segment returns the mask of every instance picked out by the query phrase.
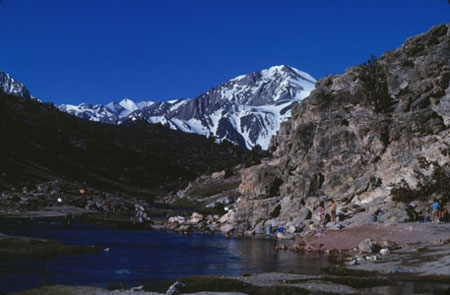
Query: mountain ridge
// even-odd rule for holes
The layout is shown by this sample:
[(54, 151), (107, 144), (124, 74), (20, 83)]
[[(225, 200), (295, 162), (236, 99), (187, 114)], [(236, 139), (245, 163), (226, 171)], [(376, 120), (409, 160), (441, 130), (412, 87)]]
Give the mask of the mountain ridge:
[(229, 143), (217, 144), (200, 135), (185, 133), (162, 126), (139, 121), (116, 125), (87, 121), (60, 111), (50, 103), (42, 103), (37, 100), (6, 94), (0, 91), (0, 133), (2, 137), (0, 144), (0, 189), (36, 182), (59, 179), (85, 182), (97, 188), (126, 191), (151, 195), (167, 192), (182, 187), (189, 181), (202, 174), (224, 169), (245, 162), (247, 152)]
[(119, 102), (111, 102), (105, 105), (95, 105), (83, 103), (77, 106), (68, 104), (59, 105), (59, 109), (81, 118), (115, 124), (138, 120), (142, 120), (152, 123), (159, 123), (169, 128), (185, 132), (201, 134), (208, 137), (213, 136), (219, 141), (227, 140), (250, 149), (257, 145), (267, 150), (272, 135), (278, 130), (280, 122), (285, 121), (290, 115), (290, 110), (295, 102), (301, 101), (305, 97), (314, 89), (315, 79), (310, 75), (306, 73), (285, 65), (281, 65), (233, 78), (210, 89), (197, 97), (190, 99), (175, 99), (163, 102), (143, 101), (137, 103), (126, 98)]
[(28, 90), (24, 85), (24, 84), (18, 81), (9, 74), (5, 72), (3, 72), (0, 68), (0, 90), (2, 91), (6, 94), (10, 94), (19, 97), (33, 99), (35, 98)]

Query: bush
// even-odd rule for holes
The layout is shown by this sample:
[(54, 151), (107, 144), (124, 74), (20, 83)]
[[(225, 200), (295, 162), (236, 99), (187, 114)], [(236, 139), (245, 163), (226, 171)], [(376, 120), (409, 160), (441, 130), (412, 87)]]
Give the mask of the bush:
[(376, 112), (383, 113), (391, 112), (393, 101), (388, 91), (387, 78), (387, 70), (378, 62), (376, 57), (373, 54), (370, 59), (362, 65), (361, 80), (363, 82), (369, 98), (371, 99), (371, 102), (374, 107)]
[(426, 201), (433, 195), (443, 196), (442, 197), (444, 203), (450, 201), (450, 173), (441, 166), (436, 166), (431, 176), (424, 181), (417, 189), (413, 190), (411, 189), (404, 179), (391, 190), (391, 194), (393, 197), (393, 201), (408, 203), (415, 200), (419, 200)]

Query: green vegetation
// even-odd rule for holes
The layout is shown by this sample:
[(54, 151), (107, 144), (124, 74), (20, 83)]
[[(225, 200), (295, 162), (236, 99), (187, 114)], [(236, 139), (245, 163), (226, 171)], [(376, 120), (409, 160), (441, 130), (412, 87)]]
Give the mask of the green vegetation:
[[(423, 179), (423, 182), (419, 184), (418, 188), (414, 190), (410, 188), (408, 184), (404, 179), (391, 190), (391, 193), (393, 197), (393, 201), (400, 202), (408, 203), (415, 200), (420, 200), (425, 201), (430, 199), (432, 195), (441, 196), (444, 202), (445, 203), (450, 201), (450, 174), (447, 170), (440, 166), (435, 162), (435, 168), (431, 176)], [(419, 159), (419, 165), (425, 165), (426, 163), (422, 160)]]
[(383, 113), (390, 112), (393, 104), (393, 101), (388, 91), (387, 78), (387, 70), (377, 59), (373, 54), (370, 59), (362, 65), (362, 69), (360, 78), (362, 82), (363, 82), (369, 98), (374, 107), (376, 112)]
[(245, 161), (248, 152), (233, 145), (215, 143), (202, 136), (177, 131), (140, 121), (119, 125), (106, 124), (84, 120), (60, 111), (51, 104), (44, 104), (34, 100), (6, 95), (0, 93), (0, 133), (2, 137), (0, 144), (0, 188), (48, 180), (61, 179), (84, 182), (98, 189), (153, 195), (178, 189), (200, 175), (234, 166)]
[(59, 255), (77, 255), (98, 253), (101, 248), (90, 246), (72, 246), (64, 245), (56, 241), (48, 239), (37, 239), (22, 237), (12, 237), (0, 235), (0, 257), (5, 256), (15, 255), (35, 257), (49, 257)]
[(302, 288), (282, 285), (266, 287), (260, 287), (234, 279), (210, 277), (187, 277), (178, 280), (187, 286), (182, 291), (186, 293), (192, 293), (204, 291), (221, 292), (242, 292), (251, 295), (305, 295), (312, 294), (307, 290)]

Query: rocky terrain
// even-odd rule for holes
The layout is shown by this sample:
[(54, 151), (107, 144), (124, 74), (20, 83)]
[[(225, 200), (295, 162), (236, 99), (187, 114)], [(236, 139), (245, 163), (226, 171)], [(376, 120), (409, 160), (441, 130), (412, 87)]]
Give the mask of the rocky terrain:
[[(450, 254), (448, 246), (450, 239), (449, 225), (431, 221), (431, 201), (440, 199), (447, 214), (443, 220), (449, 220), (450, 198), (450, 25), (439, 25), (422, 34), (408, 39), (401, 47), (346, 71), (343, 75), (327, 77), (318, 82), (312, 94), (293, 107), (291, 119), (281, 125), (269, 148), (272, 156), (260, 160), (257, 154), (239, 166), (214, 169), (215, 173), (190, 178), (182, 189), (158, 200), (162, 203), (188, 207), (191, 211), (164, 213), (164, 218), (168, 217), (166, 229), (188, 234), (195, 230), (208, 232), (223, 231), (228, 237), (265, 234), (278, 239), (278, 250), (325, 252), (329, 259), (343, 267), (325, 270), (322, 276), (309, 276), (294, 274), (248, 274), (236, 277), (213, 278), (214, 288), (208, 282), (209, 278), (186, 280), (188, 288), (178, 292), (192, 293), (207, 290), (222, 292), (240, 291), (246, 294), (392, 294), (400, 290), (406, 294), (424, 294), (433, 288), (435, 294), (448, 294)], [(111, 204), (123, 207), (126, 212), (151, 207), (153, 203), (93, 191), (82, 192), (78, 186), (68, 197), (68, 205), (99, 212), (109, 211)], [(28, 206), (42, 206), (58, 197), (52, 184), (20, 192), (9, 191), (2, 195), (2, 202), (18, 212), (29, 211)], [(148, 289), (112, 291), (88, 287), (53, 286), (29, 291), (23, 294), (70, 292), (77, 294), (91, 292), (95, 294), (133, 294)], [(337, 203), (336, 221), (331, 221), (331, 199)], [(404, 280), (411, 289), (411, 282), (420, 282), (410, 290), (402, 289)], [(323, 220), (318, 216), (323, 207), (325, 211)]]
[(52, 285), (15, 294), (31, 295), (38, 294), (71, 294), (76, 295), (81, 294), (110, 295), (133, 295), (137, 294), (148, 295), (173, 295), (177, 294), (192, 295), (275, 295), (298, 294), (312, 295), (335, 294), (383, 295), (398, 294), (431, 294), (443, 295), (449, 293), (448, 285), (443, 281), (436, 278), (427, 278), (412, 276), (406, 277), (399, 275), (378, 275), (372, 272), (343, 270), (338, 268), (329, 268), (324, 270), (324, 275), (309, 275), (282, 273), (271, 273), (247, 274), (236, 276), (190, 277), (181, 278), (170, 285), (166, 292), (160, 290), (153, 292), (154, 288), (143, 285), (127, 289), (108, 290), (96, 287)]
[(270, 149), (275, 157), (242, 171), (242, 182), (239, 188), (240, 196), (234, 206), (223, 219), (222, 230), (240, 233), (262, 233), (269, 224), (272, 228), (283, 227), (297, 233), (308, 227), (310, 223), (319, 224), (318, 210), (322, 203), (326, 210), (325, 225), (329, 219), (331, 200), (336, 200), (340, 227), (369, 222), (378, 216), (380, 222), (393, 223), (423, 219), (431, 215), (431, 201), (435, 198), (442, 199), (444, 206), (449, 210), (450, 153), (450, 25), (440, 25), (423, 34), (410, 38), (399, 48), (385, 53), (377, 59), (373, 58), (364, 64), (350, 68), (343, 75), (329, 76), (319, 81), (310, 96), (294, 106), (291, 119), (282, 125), (276, 136), (272, 138)]
[(294, 103), (300, 101), (309, 94), (314, 87), (316, 80), (308, 74), (286, 65), (282, 65), (236, 77), (213, 88), (193, 99), (176, 99), (162, 102), (144, 101), (137, 103), (129, 99), (124, 99), (119, 102), (112, 102), (105, 105), (83, 103), (77, 106), (68, 104), (59, 105), (59, 109), (79, 117), (94, 121), (116, 124), (121, 124), (136, 120), (142, 120), (151, 123), (158, 123), (175, 130), (203, 135), (209, 137), (213, 136), (218, 142), (226, 140), (251, 150), (256, 144), (267, 150), (271, 138), (279, 128), (281, 122), (289, 119), (291, 109)]

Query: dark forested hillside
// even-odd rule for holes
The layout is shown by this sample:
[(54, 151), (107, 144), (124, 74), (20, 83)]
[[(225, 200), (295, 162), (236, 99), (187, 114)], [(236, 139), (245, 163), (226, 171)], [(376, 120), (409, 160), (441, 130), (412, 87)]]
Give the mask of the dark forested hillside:
[(85, 181), (91, 185), (104, 188), (148, 192), (174, 189), (201, 174), (221, 169), (242, 162), (246, 155), (245, 151), (228, 143), (218, 145), (202, 136), (174, 131), (158, 125), (151, 125), (141, 121), (119, 126), (87, 121), (59, 111), (51, 104), (0, 93), (0, 189), (14, 185), (50, 179), (63, 178), (69, 180)]

